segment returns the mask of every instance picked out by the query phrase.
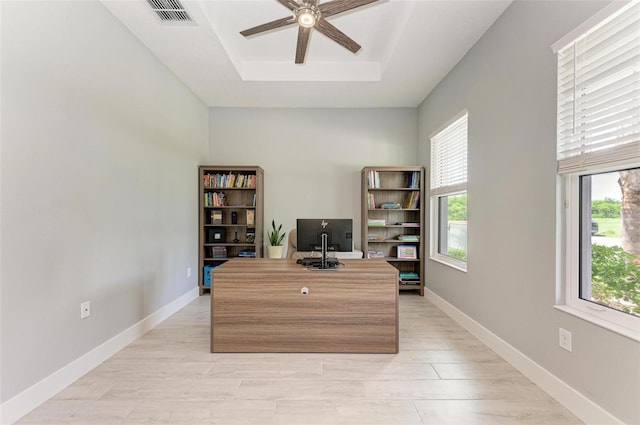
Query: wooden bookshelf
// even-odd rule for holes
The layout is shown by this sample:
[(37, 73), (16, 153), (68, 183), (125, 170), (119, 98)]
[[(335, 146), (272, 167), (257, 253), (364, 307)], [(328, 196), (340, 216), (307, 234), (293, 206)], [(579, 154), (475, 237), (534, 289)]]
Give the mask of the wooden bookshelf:
[(424, 238), (425, 234), (424, 209), (424, 167), (419, 166), (401, 167), (386, 167), (363, 167), (361, 174), (362, 200), (361, 245), (365, 258), (379, 258), (388, 262), (398, 269), (400, 273), (399, 290), (415, 291), (424, 297)]
[(207, 277), (212, 269), (230, 259), (238, 257), (259, 258), (263, 257), (263, 210), (264, 206), (263, 191), (264, 172), (259, 166), (199, 166), (199, 173), (199, 282), (200, 296), (210, 290)]

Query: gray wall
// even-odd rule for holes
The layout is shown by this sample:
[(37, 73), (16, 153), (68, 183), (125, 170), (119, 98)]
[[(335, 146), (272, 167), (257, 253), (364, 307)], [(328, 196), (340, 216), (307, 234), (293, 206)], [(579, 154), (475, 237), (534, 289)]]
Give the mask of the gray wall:
[[(454, 115), (465, 108), (469, 110), (469, 175), (468, 192), (469, 226), (468, 240), (469, 252), (468, 270), (466, 274), (432, 261), (427, 262), (427, 287), (586, 396), (627, 423), (640, 423), (640, 347), (638, 343), (554, 309), (556, 289), (556, 164), (555, 159), (556, 59), (549, 46), (605, 6), (607, 2), (515, 1), (494, 25), (419, 108), (419, 156), (426, 166), (429, 156), (429, 135)], [(573, 353), (565, 351), (558, 347), (558, 326), (573, 332)]]
[(366, 165), (417, 165), (417, 108), (371, 109), (291, 109), (211, 108), (211, 143), (210, 164), (230, 164), (259, 165), (265, 169), (265, 227), (270, 228), (272, 218), (283, 225), (287, 232), (294, 227), (296, 218), (354, 218), (354, 243), (360, 248), (360, 171)]
[[(1, 45), (2, 74), (1, 233), (1, 401), (5, 401), (197, 286), (197, 164), (205, 162), (208, 149), (208, 109), (98, 2), (2, 2)], [(92, 306), (91, 318), (79, 320), (80, 303), (90, 299)], [(193, 277), (186, 279), (186, 267), (193, 267)]]

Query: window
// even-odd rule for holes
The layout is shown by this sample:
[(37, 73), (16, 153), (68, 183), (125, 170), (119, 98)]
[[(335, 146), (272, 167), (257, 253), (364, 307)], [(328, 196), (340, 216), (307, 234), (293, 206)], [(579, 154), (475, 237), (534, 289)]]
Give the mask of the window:
[(560, 308), (640, 341), (640, 3), (633, 2), (620, 6), (618, 2), (613, 5), (617, 10), (606, 9), (598, 18), (591, 21), (587, 30), (569, 42), (563, 40), (554, 46), (558, 54), (558, 97), (557, 152), (559, 177), (564, 181), (565, 212), (564, 259), (565, 278), (563, 282), (565, 302)]
[(431, 137), (431, 206), (432, 214), (431, 249), (431, 258), (462, 270), (466, 270), (467, 250), (467, 161), (468, 130), (467, 111), (453, 119), (451, 123)]

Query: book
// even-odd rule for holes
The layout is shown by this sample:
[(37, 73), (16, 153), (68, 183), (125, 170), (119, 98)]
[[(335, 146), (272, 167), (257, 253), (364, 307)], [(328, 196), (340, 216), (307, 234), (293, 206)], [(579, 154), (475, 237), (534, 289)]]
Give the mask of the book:
[(246, 224), (249, 226), (254, 226), (255, 224), (255, 210), (246, 210)]
[(370, 250), (369, 250), (367, 254), (367, 258), (372, 259), (376, 258), (380, 258), (384, 259), (385, 257), (384, 253), (382, 251)]
[(381, 204), (380, 208), (385, 209), (401, 209), (402, 207), (402, 205), (398, 203), (394, 202), (386, 202), (382, 204)]
[(368, 226), (385, 226), (386, 224), (386, 223), (385, 219), (368, 219)]

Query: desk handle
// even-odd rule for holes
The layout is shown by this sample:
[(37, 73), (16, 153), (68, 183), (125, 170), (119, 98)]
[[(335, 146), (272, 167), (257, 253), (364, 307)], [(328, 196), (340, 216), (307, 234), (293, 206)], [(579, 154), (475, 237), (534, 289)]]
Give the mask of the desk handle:
[(303, 295), (307, 295), (309, 293), (309, 289), (306, 287), (304, 287), (300, 289), (300, 293)]

